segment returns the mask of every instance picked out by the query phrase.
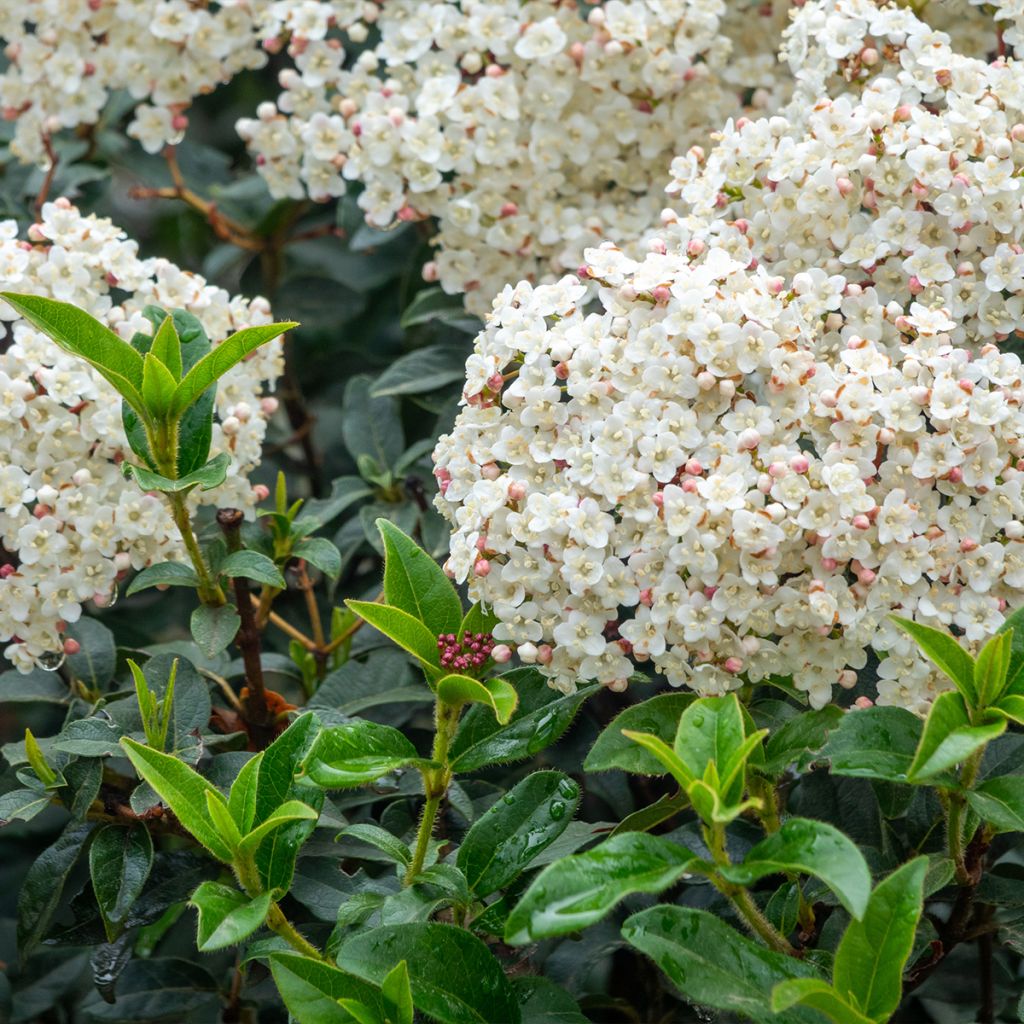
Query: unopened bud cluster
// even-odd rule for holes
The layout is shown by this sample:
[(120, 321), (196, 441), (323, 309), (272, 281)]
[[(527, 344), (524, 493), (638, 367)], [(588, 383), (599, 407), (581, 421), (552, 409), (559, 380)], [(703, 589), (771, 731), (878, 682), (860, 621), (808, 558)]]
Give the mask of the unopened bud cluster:
[(495, 646), (492, 634), (484, 632), (469, 633), (465, 632), (460, 637), (453, 633), (439, 635), (437, 641), (440, 662), (442, 667), (458, 672), (477, 669), (483, 666), (490, 657)]

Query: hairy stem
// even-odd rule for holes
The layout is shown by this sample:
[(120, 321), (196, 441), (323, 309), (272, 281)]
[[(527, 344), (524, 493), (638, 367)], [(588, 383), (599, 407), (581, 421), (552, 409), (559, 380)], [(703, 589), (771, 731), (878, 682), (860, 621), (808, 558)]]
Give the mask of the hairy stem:
[(266, 918), (266, 923), (269, 928), (288, 942), (298, 952), (308, 957), (321, 961), (327, 961), (322, 953), (306, 939), (286, 917), (276, 902), (272, 902)]
[(729, 885), (720, 889), (753, 932), (775, 951), (794, 956), (797, 952), (788, 941), (768, 920), (757, 906), (749, 892), (742, 887)]
[(174, 522), (178, 529), (199, 581), (198, 595), (202, 603), (216, 607), (226, 604), (224, 592), (211, 574), (193, 531), (185, 497), (179, 491), (166, 494)]

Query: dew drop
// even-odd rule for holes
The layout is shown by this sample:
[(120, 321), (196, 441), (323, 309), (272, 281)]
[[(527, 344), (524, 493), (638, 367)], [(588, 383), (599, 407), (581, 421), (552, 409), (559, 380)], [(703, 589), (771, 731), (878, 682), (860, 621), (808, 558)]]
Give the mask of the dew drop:
[(552, 819), (559, 820), (565, 816), (566, 810), (566, 805), (561, 800), (554, 800), (549, 806), (549, 813)]
[(66, 657), (63, 651), (54, 651), (50, 652), (46, 652), (39, 656), (35, 663), (39, 669), (50, 672), (57, 671), (64, 664)]

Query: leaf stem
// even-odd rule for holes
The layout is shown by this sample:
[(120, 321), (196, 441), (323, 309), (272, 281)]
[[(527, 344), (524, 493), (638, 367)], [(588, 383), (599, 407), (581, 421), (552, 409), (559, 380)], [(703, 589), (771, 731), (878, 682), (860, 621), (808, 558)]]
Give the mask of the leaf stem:
[(226, 603), (224, 592), (212, 576), (196, 539), (184, 495), (180, 492), (165, 493), (174, 520), (199, 580), (198, 595), (203, 604), (218, 607)]
[(446, 793), (453, 774), (448, 766), (448, 751), (458, 723), (462, 705), (449, 705), (438, 700), (435, 706), (435, 734), (432, 758), (442, 767), (422, 770), (426, 798), (426, 802), (419, 825), (413, 859), (406, 873), (403, 884), (409, 887), (422, 870), (440, 804)]
[(321, 961), (326, 962), (324, 955), (306, 939), (299, 932), (286, 917), (276, 902), (272, 902), (266, 918), (266, 923), (269, 928), (284, 939), (297, 951), (308, 957)]
[[(973, 885), (976, 881), (966, 863), (966, 843), (970, 842), (974, 835), (967, 837), (965, 844), (964, 826), (967, 803), (963, 792), (951, 792), (949, 800), (947, 826), (947, 837), (949, 853), (955, 865), (957, 883), (962, 886)], [(972, 789), (976, 779), (984, 751), (984, 747), (971, 755), (962, 768), (960, 781), (964, 791)]]

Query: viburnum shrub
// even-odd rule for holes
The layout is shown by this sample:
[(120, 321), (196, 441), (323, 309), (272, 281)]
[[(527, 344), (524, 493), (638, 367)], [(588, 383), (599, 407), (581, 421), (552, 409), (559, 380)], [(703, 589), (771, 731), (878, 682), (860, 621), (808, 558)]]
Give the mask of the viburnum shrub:
[[(515, 1024), (1008, 1022), (1024, 1019), (1024, 504), (1024, 252), (1021, 245), (1024, 84), (1014, 53), (1024, 13), (1018, 2), (815, 0), (796, 5), (699, 2), (252, 0), (248, 3), (94, 0), (79, 6), (40, 1), (0, 15), (10, 126), (0, 140), (0, 466), (0, 632), (11, 667), (0, 680), (0, 1021), (81, 1024)], [(238, 123), (258, 165), (223, 140)]]

